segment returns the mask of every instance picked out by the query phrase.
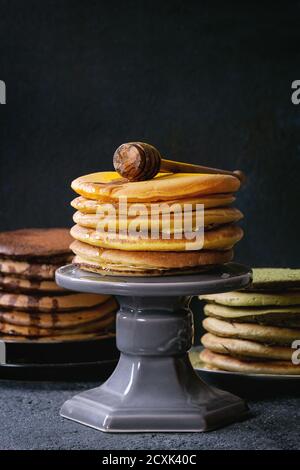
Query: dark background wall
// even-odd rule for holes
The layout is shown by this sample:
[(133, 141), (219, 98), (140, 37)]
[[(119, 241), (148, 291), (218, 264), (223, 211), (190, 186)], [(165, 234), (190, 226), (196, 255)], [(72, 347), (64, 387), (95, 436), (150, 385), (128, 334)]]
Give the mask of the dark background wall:
[(7, 84), (7, 104), (0, 107), (0, 230), (29, 226), (57, 226), (72, 225), (69, 202), (73, 196), (69, 188), (71, 180), (84, 173), (111, 169), (112, 155), (116, 147), (124, 141), (141, 140), (152, 143), (170, 158), (229, 169), (241, 168), (248, 174), (248, 182), (239, 195), (238, 205), (245, 214), (245, 237), (237, 249), (237, 260), (253, 265), (282, 265), (299, 266), (299, 248), (300, 107), (291, 104), (291, 82), (300, 78), (300, 2), (144, 0), (111, 1), (79, 0), (0, 0), (0, 78)]

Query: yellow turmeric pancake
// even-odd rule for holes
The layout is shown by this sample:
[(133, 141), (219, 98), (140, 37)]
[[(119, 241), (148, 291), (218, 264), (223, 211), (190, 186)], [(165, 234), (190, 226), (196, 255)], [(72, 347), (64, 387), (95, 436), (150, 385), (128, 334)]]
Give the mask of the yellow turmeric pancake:
[[(166, 215), (156, 215), (142, 216), (132, 217), (121, 216), (119, 217), (107, 216), (103, 213), (99, 215), (97, 214), (84, 214), (78, 211), (74, 215), (73, 219), (75, 223), (83, 227), (97, 229), (106, 229), (114, 223), (117, 230), (126, 230), (134, 224), (138, 224), (140, 231), (151, 230), (162, 230), (166, 233), (181, 233), (186, 225), (189, 223), (193, 230), (201, 226), (203, 222), (201, 217), (195, 211), (182, 213), (177, 212), (174, 218), (174, 214)], [(204, 226), (210, 228), (214, 226), (229, 223), (236, 222), (242, 218), (242, 214), (238, 209), (232, 208), (216, 208), (212, 209), (208, 209), (204, 211)]]
[[(174, 207), (175, 211), (183, 211), (184, 205), (191, 204), (194, 208), (196, 204), (204, 204), (205, 209), (219, 207), (227, 206), (234, 202), (236, 199), (233, 194), (227, 193), (229, 194), (215, 194), (194, 198), (174, 200), (168, 201), (168, 204)], [(107, 203), (107, 200), (96, 200), (88, 199), (80, 196), (71, 201), (71, 206), (82, 213), (89, 214), (96, 214), (103, 204)], [(168, 211), (168, 207), (166, 207), (164, 203), (158, 203), (154, 204), (148, 203), (133, 203), (128, 205), (129, 211), (132, 205), (134, 209), (138, 209), (140, 214), (147, 214), (160, 212), (161, 213)], [(115, 208), (117, 215), (118, 213), (119, 203), (113, 201), (109, 203)]]
[[(146, 238), (142, 235), (137, 234), (135, 235), (124, 233), (120, 233), (106, 232), (90, 229), (75, 225), (71, 230), (71, 234), (75, 239), (91, 245), (109, 249), (136, 251), (179, 251), (192, 250), (193, 245), (192, 240), (184, 237), (178, 238), (162, 238), (154, 239), (150, 237)], [(243, 229), (233, 224), (228, 225), (224, 225), (208, 231), (204, 233), (204, 243), (202, 249), (207, 250), (227, 250), (232, 248), (243, 236)]]
[(233, 254), (232, 250), (222, 251), (204, 250), (192, 252), (174, 252), (134, 251), (110, 250), (95, 247), (75, 240), (71, 246), (71, 248), (77, 256), (75, 257), (74, 262), (84, 269), (94, 272), (110, 274), (117, 273), (120, 275), (156, 275), (171, 274), (187, 272), (199, 272), (200, 268), (206, 269), (231, 261)]
[(188, 173), (168, 174), (158, 174), (154, 179), (140, 182), (129, 182), (121, 177), (115, 172), (100, 172), (80, 177), (73, 181), (71, 186), (76, 193), (89, 199), (111, 201), (117, 201), (121, 198), (127, 197), (128, 202), (141, 202), (168, 201), (170, 198), (175, 199), (183, 199), (214, 194), (232, 193), (238, 190), (240, 186), (240, 181), (235, 176), (216, 174), (192, 174)]

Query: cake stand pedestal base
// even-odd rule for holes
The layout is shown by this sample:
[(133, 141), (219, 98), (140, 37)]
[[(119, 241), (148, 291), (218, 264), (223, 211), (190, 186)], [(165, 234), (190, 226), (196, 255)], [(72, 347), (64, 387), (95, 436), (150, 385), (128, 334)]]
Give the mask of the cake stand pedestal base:
[[(68, 275), (63, 267), (56, 276), (60, 285), (79, 290), (117, 294), (120, 307), (117, 317), (117, 346), (121, 353), (117, 367), (109, 379), (101, 386), (79, 394), (65, 402), (60, 412), (62, 416), (100, 430), (110, 432), (182, 432), (211, 430), (243, 418), (247, 412), (247, 406), (243, 400), (231, 394), (207, 385), (200, 379), (191, 366), (187, 352), (192, 345), (193, 329), (193, 318), (189, 306), (190, 296), (185, 293), (222, 290), (216, 283), (210, 287), (200, 284), (208, 277), (194, 276), (182, 276), (179, 282), (172, 278), (156, 279), (156, 283), (164, 286), (154, 295), (153, 281), (137, 290), (137, 280), (131, 280), (132, 288), (122, 280), (110, 278), (102, 281), (96, 275), (91, 285), (86, 277), (86, 284), (77, 277), (85, 274), (68, 267)], [(250, 278), (249, 271), (244, 269), (234, 283), (240, 287), (247, 284)], [(79, 284), (69, 282), (73, 275), (77, 280)], [(187, 278), (192, 278), (192, 284), (187, 285)], [(224, 290), (231, 290), (225, 281)], [(168, 279), (170, 284), (166, 290)], [(114, 290), (111, 283), (115, 283)], [(179, 295), (173, 295), (177, 291)]]

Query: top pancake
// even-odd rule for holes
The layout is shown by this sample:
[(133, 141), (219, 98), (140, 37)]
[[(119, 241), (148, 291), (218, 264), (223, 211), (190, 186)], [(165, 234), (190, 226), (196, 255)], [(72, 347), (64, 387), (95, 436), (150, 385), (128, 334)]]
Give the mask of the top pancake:
[(286, 289), (300, 288), (300, 269), (280, 268), (254, 268), (253, 271), (253, 279), (252, 284), (245, 290), (257, 290), (280, 291)]
[(54, 259), (59, 263), (63, 261), (64, 257), (69, 256), (70, 252), (69, 244), (70, 246), (72, 240), (68, 229), (60, 228), (55, 228), (51, 229), (25, 229), (3, 232), (0, 233), (0, 258), (9, 258), (19, 260), (32, 260), (36, 261), (41, 260), (42, 262), (46, 259)]
[(192, 174), (188, 173), (168, 174), (159, 174), (153, 179), (147, 181), (135, 182), (129, 182), (121, 177), (115, 172), (99, 172), (80, 177), (73, 181), (71, 186), (75, 192), (84, 197), (95, 200), (100, 199), (104, 201), (117, 201), (121, 198), (126, 197), (129, 202), (142, 202), (165, 201), (176, 199), (181, 199), (213, 194), (224, 193), (231, 193), (237, 191), (240, 186), (240, 181), (235, 177), (229, 175), (213, 174)]

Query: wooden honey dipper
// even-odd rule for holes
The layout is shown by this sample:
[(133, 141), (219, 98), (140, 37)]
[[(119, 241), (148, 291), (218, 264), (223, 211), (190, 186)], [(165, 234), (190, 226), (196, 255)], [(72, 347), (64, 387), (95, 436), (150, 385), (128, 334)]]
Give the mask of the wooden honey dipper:
[(245, 180), (245, 175), (241, 170), (229, 171), (202, 166), (163, 159), (159, 151), (153, 146), (149, 144), (141, 142), (125, 143), (118, 147), (114, 154), (113, 163), (115, 170), (124, 178), (130, 181), (144, 181), (154, 178), (158, 172), (169, 173), (193, 173), (220, 174), (230, 175), (237, 178), (243, 183)]

